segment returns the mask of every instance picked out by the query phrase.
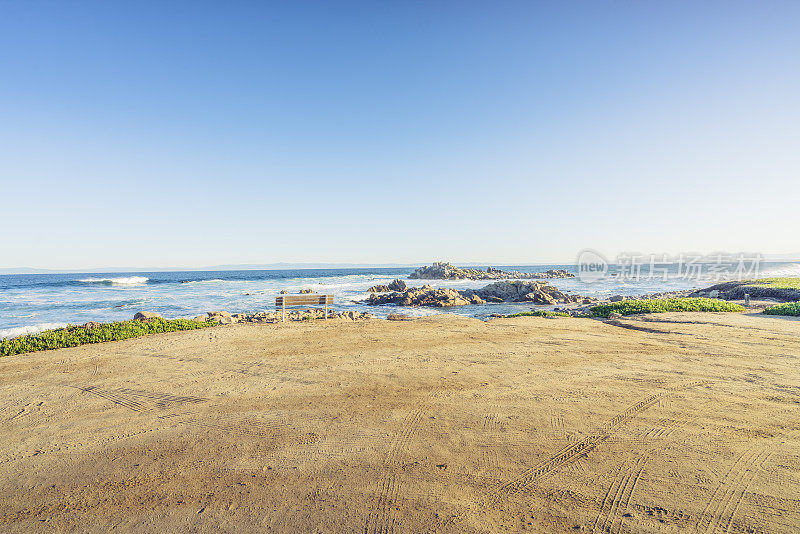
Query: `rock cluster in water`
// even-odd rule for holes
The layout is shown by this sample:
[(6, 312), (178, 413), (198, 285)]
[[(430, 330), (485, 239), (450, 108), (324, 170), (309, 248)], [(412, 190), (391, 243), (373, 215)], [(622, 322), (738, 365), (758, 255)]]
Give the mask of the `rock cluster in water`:
[(435, 262), (433, 265), (421, 267), (412, 272), (409, 276), (410, 279), (426, 279), (449, 280), (466, 279), (479, 280), (502, 279), (537, 279), (570, 278), (575, 276), (573, 274), (561, 269), (552, 269), (544, 272), (534, 273), (524, 273), (516, 271), (504, 271), (489, 266), (486, 271), (472, 268), (460, 268), (452, 265), (448, 262)]
[(406, 283), (402, 280), (396, 279), (387, 285), (376, 285), (371, 287), (366, 291), (373, 293), (378, 293), (394, 291), (399, 291), (397, 292), (406, 291), (407, 287)]
[(370, 305), (391, 304), (406, 306), (450, 307), (471, 304), (482, 304), (486, 301), (474, 295), (470, 295), (450, 288), (434, 288), (427, 284), (420, 287), (409, 288), (404, 291), (387, 293), (372, 293), (365, 302)]
[(396, 291), (389, 293), (372, 293), (365, 302), (370, 305), (393, 304), (404, 306), (415, 306), (448, 307), (472, 304), (484, 304), (488, 302), (527, 302), (535, 304), (548, 305), (560, 303), (588, 303), (592, 300), (576, 295), (570, 295), (562, 292), (557, 288), (542, 282), (504, 281), (499, 281), (479, 289), (458, 290), (450, 288), (434, 288), (427, 284), (420, 287), (409, 288), (403, 291)]

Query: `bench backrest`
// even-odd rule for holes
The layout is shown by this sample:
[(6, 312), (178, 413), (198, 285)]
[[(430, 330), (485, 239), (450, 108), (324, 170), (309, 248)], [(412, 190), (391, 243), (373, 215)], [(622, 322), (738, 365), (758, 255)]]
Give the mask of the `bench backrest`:
[(332, 305), (334, 296), (332, 295), (310, 294), (302, 294), (300, 295), (281, 295), (276, 297), (276, 307), (299, 305)]

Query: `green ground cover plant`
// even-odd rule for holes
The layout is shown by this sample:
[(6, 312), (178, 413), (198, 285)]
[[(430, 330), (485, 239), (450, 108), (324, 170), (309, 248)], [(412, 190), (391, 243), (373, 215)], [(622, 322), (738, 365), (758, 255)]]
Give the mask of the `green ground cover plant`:
[(542, 317), (570, 317), (570, 314), (562, 312), (549, 311), (543, 310), (537, 311), (523, 312), (507, 315), (506, 318), (521, 317), (527, 316)]
[(628, 315), (648, 313), (658, 313), (683, 311), (688, 312), (740, 312), (746, 310), (743, 306), (717, 299), (701, 298), (670, 298), (668, 299), (627, 300), (609, 304), (595, 306), (589, 309), (589, 315), (595, 317), (607, 317), (612, 313), (618, 313), (622, 315)]
[(709, 292), (715, 290), (719, 291), (721, 297), (730, 300), (742, 300), (747, 294), (751, 299), (768, 298), (786, 301), (800, 301), (800, 277), (774, 277), (772, 278), (756, 279), (724, 282), (698, 291), (700, 297)]
[(768, 307), (762, 312), (765, 314), (771, 315), (792, 316), (800, 316), (800, 302), (789, 302)]
[(744, 281), (743, 285), (755, 287), (766, 287), (776, 289), (800, 289), (800, 277), (783, 277), (779, 278), (770, 278), (751, 280)]
[(107, 323), (92, 327), (70, 325), (66, 327), (13, 338), (0, 340), (0, 356), (5, 356), (97, 343), (121, 340), (159, 333), (186, 330), (191, 330), (215, 326), (214, 322), (204, 322), (185, 319), (177, 319), (171, 320), (158, 319), (147, 321), (139, 321), (135, 320)]

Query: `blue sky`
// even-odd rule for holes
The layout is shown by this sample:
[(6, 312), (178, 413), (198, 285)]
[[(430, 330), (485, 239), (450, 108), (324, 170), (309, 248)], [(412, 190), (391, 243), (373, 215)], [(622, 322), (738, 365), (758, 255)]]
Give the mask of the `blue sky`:
[(747, 251), (785, 253), (800, 251), (800, 175), (800, 5), (796, 2), (127, 2), (1, 2), (0, 7), (0, 181), (2, 192), (0, 267), (85, 268), (116, 265), (177, 267), (234, 263), (307, 262), (404, 263), (445, 259), (505, 264), (572, 260), (580, 249), (592, 247), (612, 256), (621, 251), (656, 253)]

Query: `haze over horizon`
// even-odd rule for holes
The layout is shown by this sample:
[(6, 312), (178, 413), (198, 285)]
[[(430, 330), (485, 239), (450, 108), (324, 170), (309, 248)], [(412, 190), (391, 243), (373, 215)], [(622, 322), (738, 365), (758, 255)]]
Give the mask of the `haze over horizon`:
[(292, 3), (201, 5), (186, 2), (137, 4), (21, 2), (0, 4), (0, 147), (0, 176), (3, 198), (0, 268), (77, 270), (119, 265), (156, 267), (275, 263), (419, 264), (421, 259), (505, 265), (565, 262), (587, 247), (612, 257), (622, 251), (662, 254), (732, 252), (787, 254), (798, 250), (800, 171), (800, 33), (796, 29), (800, 4), (735, 2), (610, 4), (478, 3)]

